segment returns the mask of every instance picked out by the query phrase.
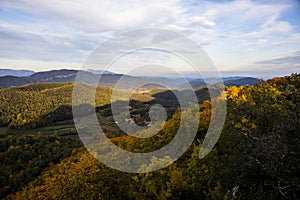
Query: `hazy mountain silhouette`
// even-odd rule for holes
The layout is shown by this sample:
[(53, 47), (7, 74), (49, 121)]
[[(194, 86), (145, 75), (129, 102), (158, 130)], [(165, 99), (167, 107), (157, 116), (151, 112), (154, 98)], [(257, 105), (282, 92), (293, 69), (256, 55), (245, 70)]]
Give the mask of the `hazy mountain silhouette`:
[(0, 69), (0, 76), (16, 76), (18, 77), (29, 76), (35, 73), (34, 71), (28, 70), (21, 70), (5, 69)]
[[(187, 88), (186, 80), (188, 81), (192, 88), (196, 88), (201, 87), (207, 85), (203, 79), (190, 78), (186, 79), (180, 78), (173, 78), (146, 76), (132, 76), (120, 74), (113, 73), (108, 71), (103, 72), (104, 71), (94, 70), (90, 70), (88, 71), (80, 71), (80, 75), (82, 80), (88, 84), (93, 84), (98, 82), (98, 85), (106, 86), (112, 88), (116, 87), (116, 82), (117, 83), (122, 82), (117, 87), (119, 89), (127, 89), (131, 88), (135, 89), (137, 86), (140, 88), (150, 89), (159, 87), (164, 88), (164, 87), (177, 88)], [(2, 88), (6, 88), (14, 86), (19, 86), (30, 83), (41, 82), (74, 82), (79, 70), (69, 70), (63, 69), (61, 70), (56, 70), (46, 71), (34, 73), (28, 76), (1, 76), (3, 74), (0, 74), (0, 87)], [(246, 85), (257, 84), (259, 81), (259, 79), (250, 77), (228, 77), (223, 79), (224, 84), (228, 86), (234, 85), (238, 86), (242, 85)], [(208, 84), (217, 84), (219, 83), (217, 79), (212, 78), (207, 80)], [(102, 72), (100, 81), (99, 80), (100, 75), (94, 73), (100, 73)], [(90, 71), (95, 71), (93, 73)]]

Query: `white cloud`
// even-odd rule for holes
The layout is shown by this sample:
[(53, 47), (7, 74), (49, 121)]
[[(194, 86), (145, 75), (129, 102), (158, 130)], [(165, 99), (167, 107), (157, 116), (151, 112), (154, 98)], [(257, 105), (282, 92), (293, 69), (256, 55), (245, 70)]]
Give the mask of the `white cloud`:
[(300, 33), (292, 33), (294, 34), (290, 34), (285, 37), (280, 38), (282, 39), (272, 41), (272, 45), (274, 46), (278, 46), (295, 45), (299, 45), (300, 41)]
[(27, 69), (33, 70), (36, 71), (41, 71), (59, 69), (80, 69), (81, 65), (76, 62), (64, 62), (58, 61), (60, 62), (52, 61), (33, 60), (27, 59), (16, 59), (0, 58), (0, 63), (1, 63), (0, 67), (3, 67), (8, 66), (11, 68), (20, 70)]
[(215, 22), (212, 21), (207, 19), (208, 18), (206, 18), (202, 16), (195, 16), (197, 17), (193, 17), (188, 20), (192, 21), (189, 23), (192, 25), (199, 24), (207, 26), (214, 26), (216, 25)]
[(182, 32), (203, 46), (217, 66), (225, 70), (237, 66), (244, 66), (262, 58), (262, 56), (270, 57), (279, 52), (297, 50), (295, 44), (300, 42), (299, 33), (296, 26), (283, 17), (284, 13), (299, 6), (296, 0), (280, 1), (260, 1), (242, 0), (221, 2), (209, 1), (190, 1), (170, 0), (166, 1), (154, 0), (143, 1), (137, 0), (122, 1), (98, 0), (76, 0), (72, 1), (60, 0), (4, 0), (0, 2), (0, 7), (7, 12), (14, 11), (21, 11), (41, 20), (31, 21), (5, 21), (0, 19), (0, 40), (2, 48), (0, 52), (1, 57), (11, 58), (76, 62), (80, 64), (94, 47), (107, 38), (112, 37), (115, 33), (143, 27), (160, 27)]
[(149, 26), (149, 24), (153, 24), (164, 23), (170, 18), (180, 15), (184, 10), (179, 4), (178, 0), (162, 1), (157, 0), (147, 1), (132, 0), (126, 1), (117, 1), (103, 0), (99, 1), (89, 0), (64, 1), (60, 0), (44, 1), (36, 0), (12, 0), (10, 1), (2, 1), (0, 4), (2, 7), (16, 9), (36, 14), (36, 15), (57, 21), (71, 27), (88, 31), (95, 31), (95, 32), (111, 30), (121, 30), (145, 26)]

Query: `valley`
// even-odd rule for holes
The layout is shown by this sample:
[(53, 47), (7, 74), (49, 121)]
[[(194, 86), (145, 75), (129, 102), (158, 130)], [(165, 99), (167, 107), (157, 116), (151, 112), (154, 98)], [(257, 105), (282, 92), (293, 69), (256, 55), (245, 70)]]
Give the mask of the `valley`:
[[(178, 198), (193, 199), (200, 197), (206, 199), (232, 198), (237, 187), (239, 191), (239, 197), (244, 199), (268, 197), (279, 199), (284, 197), (293, 198), (299, 190), (299, 179), (295, 178), (299, 172), (299, 156), (300, 94), (300, 77), (297, 73), (286, 77), (276, 78), (257, 84), (246, 86), (226, 86), (227, 106), (227, 115), (222, 134), (213, 150), (203, 159), (199, 159), (198, 153), (209, 125), (211, 114), (211, 100), (206, 87), (200, 87), (194, 91), (198, 99), (200, 121), (196, 137), (193, 143), (183, 156), (171, 165), (158, 171), (141, 174), (134, 174), (117, 171), (98, 162), (84, 147), (77, 135), (72, 116), (72, 89), (76, 83), (33, 83), (22, 86), (0, 89), (0, 138), (1, 142), (0, 149), (1, 166), (0, 173), (0, 197), (4, 199), (60, 199), (74, 197), (93, 199), (119, 199), (123, 198), (144, 199), (174, 199)], [(96, 111), (97, 118), (106, 135), (112, 143), (125, 150), (133, 152), (149, 152), (157, 150), (166, 145), (174, 138), (179, 126), (182, 113), (178, 112), (179, 104), (174, 93), (185, 94), (185, 90), (176, 90), (172, 92), (165, 88), (148, 89), (138, 90), (132, 94), (129, 103), (130, 118), (124, 119), (124, 123), (134, 123), (144, 127), (149, 125), (149, 108), (158, 103), (167, 110), (167, 121), (156, 135), (149, 138), (135, 138), (121, 131), (112, 115), (111, 104), (121, 104), (126, 91), (117, 92), (121, 101), (109, 102), (113, 91), (110, 87), (98, 86), (94, 105), (85, 105), (77, 109)], [(140, 167), (146, 168), (166, 161), (154, 157), (151, 162)], [(106, 146), (99, 146), (97, 150), (106, 151)], [(273, 187), (279, 183), (287, 189)], [(90, 87), (82, 85), (86, 90)]]

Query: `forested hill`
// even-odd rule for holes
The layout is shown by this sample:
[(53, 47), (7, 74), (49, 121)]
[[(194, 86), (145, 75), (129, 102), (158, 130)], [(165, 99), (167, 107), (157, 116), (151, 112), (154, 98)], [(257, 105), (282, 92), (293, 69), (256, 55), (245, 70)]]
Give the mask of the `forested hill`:
[[(46, 126), (59, 122), (73, 118), (72, 109), (72, 94), (75, 83), (35, 83), (22, 86), (9, 88), (4, 88), (0, 89), (0, 126), (16, 129), (16, 128), (29, 129)], [(134, 93), (130, 102), (133, 113), (138, 116), (143, 116), (144, 119), (149, 117), (146, 112), (150, 105), (159, 104), (166, 106), (169, 113), (169, 118), (174, 113), (178, 106), (178, 101), (172, 92), (162, 88), (160, 89), (147, 90), (147, 93), (143, 94), (138, 92), (138, 91)], [(102, 86), (97, 86), (95, 100), (95, 104), (82, 108), (83, 109), (89, 109), (93, 110), (95, 106), (101, 113), (108, 113), (104, 115), (111, 115), (110, 105), (111, 103), (111, 96), (113, 91), (111, 88)], [(209, 96), (207, 88), (201, 88), (196, 91), (200, 103), (209, 98)], [(121, 101), (127, 93), (123, 91), (118, 91), (116, 95), (117, 95)], [(94, 87), (86, 85), (78, 84), (82, 87), (82, 91), (94, 89)]]
[[(210, 122), (211, 114), (211, 100), (205, 100), (201, 103), (199, 113), (201, 119), (196, 137), (193, 143), (183, 156), (174, 163), (167, 167), (154, 172), (142, 174), (134, 174), (117, 171), (102, 164), (83, 148), (78, 148), (78, 142), (56, 136), (26, 136), (0, 135), (0, 198), (13, 199), (211, 199), (215, 200), (224, 199), (256, 199), (260, 200), (271, 199), (299, 199), (300, 189), (300, 148), (300, 74), (294, 74), (290, 76), (271, 79), (264, 83), (248, 86), (231, 86), (226, 88), (227, 104), (227, 115), (221, 136), (212, 151), (204, 159), (199, 159), (199, 151)], [(109, 139), (120, 148), (135, 152), (147, 152), (155, 150), (171, 141), (175, 134), (180, 123), (180, 115), (178, 111), (166, 122), (164, 128), (154, 137), (143, 139), (122, 135)], [(1, 89), (1, 100), (9, 105), (13, 93), (21, 94), (28, 91), (36, 95), (40, 93), (55, 94), (55, 90), (67, 91), (72, 87), (72, 83), (68, 84), (57, 83), (48, 85), (46, 89), (44, 84), (37, 84), (34, 90), (31, 85), (18, 88)], [(150, 168), (168, 162), (168, 158), (152, 158), (151, 162), (143, 164), (142, 168)], [(24, 102), (18, 100), (21, 105), (32, 105), (30, 98), (37, 96), (31, 96)], [(28, 108), (24, 106), (18, 112), (25, 113)], [(17, 122), (22, 123), (21, 117)], [(1, 105), (1, 109), (6, 108)]]
[[(56, 70), (48, 71), (33, 73), (32, 75), (28, 76), (19, 77), (13, 76), (1, 76), (0, 79), (0, 88), (6, 88), (14, 86), (21, 86), (25, 84), (41, 82), (74, 82), (78, 72), (78, 70), (67, 70), (63, 69), (65, 70)], [(87, 71), (83, 71), (80, 73), (86, 77), (87, 83), (92, 83), (97, 82), (99, 76), (95, 74)], [(103, 85), (109, 86), (113, 86), (113, 85), (121, 76), (122, 75), (112, 73), (108, 74), (103, 74), (110, 80), (104, 84)]]
[[(72, 119), (72, 95), (74, 83), (36, 83), (18, 87), (0, 89), (0, 126), (7, 126), (10, 128), (34, 128), (49, 125), (63, 120)], [(110, 103), (110, 96), (112, 92), (111, 88), (102, 87), (98, 87), (101, 88), (101, 93), (97, 93), (95, 101), (96, 107)]]

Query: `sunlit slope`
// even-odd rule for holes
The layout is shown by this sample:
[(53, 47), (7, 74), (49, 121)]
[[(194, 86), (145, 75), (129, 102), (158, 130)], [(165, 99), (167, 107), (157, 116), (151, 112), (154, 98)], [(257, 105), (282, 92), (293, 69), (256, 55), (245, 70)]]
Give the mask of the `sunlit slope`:
[[(4, 89), (0, 89), (0, 126), (7, 126), (10, 128), (34, 128), (51, 124), (60, 121), (68, 119), (72, 119), (72, 95), (74, 83), (36, 83), (23, 86)], [(96, 106), (104, 105), (110, 103), (110, 97), (113, 89), (103, 87), (99, 87), (96, 89), (102, 91), (97, 93), (95, 101)], [(81, 86), (87, 89), (94, 89), (90, 86)]]

